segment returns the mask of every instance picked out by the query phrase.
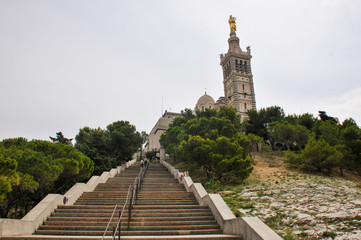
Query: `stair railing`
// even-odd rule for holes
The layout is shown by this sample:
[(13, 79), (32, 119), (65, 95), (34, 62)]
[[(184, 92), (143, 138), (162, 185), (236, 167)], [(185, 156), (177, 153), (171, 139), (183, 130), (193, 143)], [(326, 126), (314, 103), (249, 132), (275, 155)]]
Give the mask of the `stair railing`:
[[(125, 204), (123, 206), (122, 211), (119, 212), (119, 217), (118, 222), (115, 229), (113, 229), (113, 234), (112, 239), (114, 240), (115, 238), (115, 236), (118, 230), (118, 240), (120, 240), (121, 230), (121, 222), (123, 215), (124, 212), (128, 203), (129, 197), (130, 197), (131, 189), (131, 185), (129, 185), (128, 190), (128, 192)], [(129, 227), (129, 221), (128, 223), (128, 229)], [(104, 239), (104, 236), (103, 237)]]
[(130, 199), (130, 202), (128, 208), (128, 230), (130, 226), (131, 217), (131, 214), (134, 203), (134, 194), (135, 190), (133, 185), (133, 188), (130, 184), (130, 187), (132, 187)]
[(138, 192), (138, 177), (136, 177), (133, 186), (134, 191), (133, 189), (133, 205), (136, 204)]
[(110, 225), (116, 210), (118, 206), (117, 204), (116, 204), (112, 213), (111, 217), (109, 221), (102, 237), (102, 240), (103, 240), (105, 236)]
[(148, 167), (149, 163), (148, 164), (144, 166), (142, 170), (139, 174), (139, 178), (138, 187), (139, 191), (141, 189), (141, 185), (143, 181), (144, 177), (145, 174)]
[[(147, 165), (143, 167), (142, 171), (139, 174), (137, 178), (136, 176), (133, 186), (129, 184), (127, 197), (124, 205), (123, 206), (122, 211), (119, 212), (119, 219), (117, 224), (115, 228), (113, 228), (113, 234), (112, 239), (114, 240), (117, 232), (118, 230), (118, 240), (120, 239), (121, 222), (123, 215), (124, 212), (127, 206), (128, 205), (128, 230), (129, 229), (131, 218), (131, 214), (133, 206), (136, 202), (138, 198), (138, 193), (141, 187), (145, 173), (148, 167), (149, 163)], [(102, 237), (102, 240), (104, 240), (104, 238), (111, 223), (115, 212), (118, 207), (117, 203), (114, 208), (113, 212), (106, 228)], [(129, 205), (128, 203), (128, 199), (129, 201)]]
[(133, 207), (136, 202), (138, 197), (138, 193), (141, 187), (142, 182), (146, 171), (148, 166), (148, 164), (144, 166), (138, 177), (137, 176), (135, 180), (132, 189), (132, 194), (130, 199), (130, 203), (128, 209), (128, 230), (129, 228), (132, 215), (131, 215)]

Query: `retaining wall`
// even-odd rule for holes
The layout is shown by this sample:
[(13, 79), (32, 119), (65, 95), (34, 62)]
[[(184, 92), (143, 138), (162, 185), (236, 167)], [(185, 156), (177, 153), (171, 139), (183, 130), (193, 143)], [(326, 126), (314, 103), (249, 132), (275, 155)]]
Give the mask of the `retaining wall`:
[(20, 220), (18, 219), (0, 219), (0, 237), (7, 236), (29, 235), (33, 233), (50, 215), (59, 205), (73, 205), (76, 200), (85, 192), (90, 192), (94, 190), (99, 183), (104, 183), (110, 178), (114, 177), (118, 173), (124, 170), (136, 162), (136, 160), (134, 159), (116, 168), (112, 169), (108, 172), (103, 172), (102, 176), (94, 176), (89, 179), (87, 183), (77, 183), (69, 190), (63, 195), (57, 194), (49, 194), (40, 202), (27, 214)]
[(183, 184), (188, 192), (193, 192), (196, 198), (200, 205), (204, 206), (208, 206), (211, 210), (216, 219), (216, 220), (222, 229), (224, 234), (229, 234), (240, 235), (245, 240), (282, 240), (282, 238), (264, 223), (257, 217), (245, 217), (237, 218), (229, 208), (222, 198), (219, 194), (208, 194), (204, 188), (201, 183), (193, 183), (191, 177), (187, 176), (181, 178), (182, 173), (171, 165), (165, 161), (161, 161), (162, 163), (179, 182)]

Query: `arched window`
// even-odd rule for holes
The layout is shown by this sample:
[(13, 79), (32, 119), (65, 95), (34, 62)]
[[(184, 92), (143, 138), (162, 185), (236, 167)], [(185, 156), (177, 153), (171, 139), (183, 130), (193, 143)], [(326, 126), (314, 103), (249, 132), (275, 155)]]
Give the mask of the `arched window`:
[(202, 111), (204, 111), (205, 110), (203, 104), (201, 107)]
[(248, 65), (247, 61), (244, 61), (244, 72), (247, 73), (248, 73), (248, 66), (246, 65)]

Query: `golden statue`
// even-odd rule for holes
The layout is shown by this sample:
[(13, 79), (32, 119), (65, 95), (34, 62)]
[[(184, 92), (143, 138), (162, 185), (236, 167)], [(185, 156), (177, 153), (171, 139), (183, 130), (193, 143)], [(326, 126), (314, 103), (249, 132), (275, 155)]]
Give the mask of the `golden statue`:
[(233, 15), (230, 15), (229, 22), (231, 33), (234, 33), (236, 30), (236, 21), (235, 23), (236, 18), (234, 17), (231, 16)]

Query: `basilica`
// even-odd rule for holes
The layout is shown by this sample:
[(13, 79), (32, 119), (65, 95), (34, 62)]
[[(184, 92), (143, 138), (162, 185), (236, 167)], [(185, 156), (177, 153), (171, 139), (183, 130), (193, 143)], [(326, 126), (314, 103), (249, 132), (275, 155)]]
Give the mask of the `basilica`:
[(229, 20), (230, 28), (230, 36), (228, 40), (229, 48), (227, 54), (220, 54), (220, 65), (222, 66), (223, 74), (224, 96), (221, 97), (216, 101), (206, 93), (200, 97), (194, 109), (202, 111), (207, 108), (212, 108), (217, 109), (223, 106), (231, 106), (235, 108), (237, 112), (241, 117), (241, 121), (246, 120), (248, 116), (246, 112), (250, 109), (256, 109), (256, 104), (252, 72), (251, 69), (251, 50), (248, 46), (245, 51), (242, 50), (239, 43), (239, 39), (236, 34), (236, 29), (235, 18), (231, 15)]
[[(229, 48), (227, 54), (220, 54), (220, 65), (222, 66), (223, 74), (224, 96), (219, 97), (217, 101), (206, 93), (200, 97), (195, 106), (195, 110), (203, 111), (208, 108), (211, 109), (218, 109), (222, 106), (231, 106), (235, 108), (237, 112), (241, 117), (241, 121), (245, 121), (248, 117), (247, 111), (251, 109), (256, 109), (255, 91), (254, 90), (253, 77), (251, 67), (251, 51), (250, 47), (246, 47), (246, 51), (243, 51), (240, 46), (239, 39), (236, 34), (236, 18), (231, 15), (229, 19), (230, 31), (230, 36), (228, 40)], [(153, 128), (149, 135), (148, 142), (145, 147), (145, 151), (150, 151), (161, 152), (160, 155), (164, 154), (164, 150), (161, 147), (159, 141), (160, 137), (166, 130), (175, 117), (182, 116), (178, 113), (165, 112)]]

